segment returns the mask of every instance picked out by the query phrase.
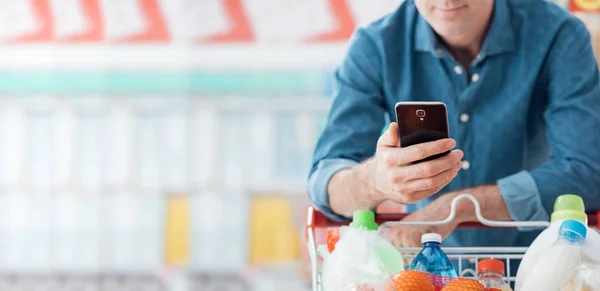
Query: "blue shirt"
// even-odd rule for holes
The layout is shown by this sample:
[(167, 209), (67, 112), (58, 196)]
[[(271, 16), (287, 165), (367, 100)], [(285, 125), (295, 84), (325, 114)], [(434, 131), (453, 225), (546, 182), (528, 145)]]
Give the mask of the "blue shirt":
[[(467, 69), (461, 66), (444, 47), (428, 24), (419, 14), (413, 1), (407, 0), (395, 12), (364, 28), (358, 29), (351, 39), (347, 54), (335, 74), (334, 99), (324, 131), (317, 144), (309, 180), (309, 195), (314, 204), (332, 219), (339, 220), (347, 219), (332, 212), (328, 202), (327, 184), (334, 173), (363, 161), (374, 155), (378, 138), (390, 117), (394, 118), (394, 106), (397, 101), (441, 101), (446, 103), (449, 114), (450, 133), (464, 153), (470, 167), (460, 171), (457, 177), (436, 196), (407, 207), (410, 212), (418, 209), (442, 193), (485, 184), (497, 184), (513, 218), (518, 221), (548, 221), (556, 197), (567, 192), (582, 196), (588, 209), (600, 209), (600, 81), (589, 33), (581, 21), (552, 3), (539, 0), (496, 0), (492, 19), (480, 54)], [(501, 246), (528, 245), (536, 235), (524, 230), (502, 230), (456, 230), (444, 243), (450, 246)]]

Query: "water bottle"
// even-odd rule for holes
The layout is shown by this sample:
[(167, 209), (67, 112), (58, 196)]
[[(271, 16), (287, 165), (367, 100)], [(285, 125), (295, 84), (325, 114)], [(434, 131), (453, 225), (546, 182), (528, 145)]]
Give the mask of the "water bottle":
[(587, 232), (587, 227), (581, 222), (574, 220), (567, 220), (562, 223), (559, 232), (559, 237), (557, 240), (547, 252), (539, 254), (537, 259), (527, 277), (523, 278), (523, 285), (517, 287), (517, 291), (521, 290), (525, 291), (532, 290), (558, 290), (569, 281), (571, 275), (581, 264), (582, 247), (585, 241)]
[(451, 277), (458, 278), (457, 272), (447, 256), (441, 249), (442, 238), (440, 234), (434, 233), (428, 233), (423, 235), (421, 240), (424, 247), (420, 253), (416, 257), (411, 264), (410, 269), (424, 272), (440, 276)]
[(503, 278), (505, 274), (505, 266), (503, 262), (499, 260), (491, 259), (486, 259), (479, 262), (477, 267), (479, 282), (486, 288), (494, 288), (503, 291), (513, 291), (506, 283)]

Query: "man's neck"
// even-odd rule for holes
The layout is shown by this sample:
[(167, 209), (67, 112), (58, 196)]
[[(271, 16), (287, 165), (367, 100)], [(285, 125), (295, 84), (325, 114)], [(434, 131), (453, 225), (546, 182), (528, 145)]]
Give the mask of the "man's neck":
[(481, 44), (477, 44), (479, 45), (474, 45), (470, 47), (459, 47), (448, 45), (449, 51), (460, 64), (464, 67), (468, 69), (472, 63), (477, 57), (481, 50)]
[(469, 35), (457, 36), (453, 38), (449, 38), (440, 36), (439, 37), (445, 44), (448, 48), (450, 52), (458, 62), (468, 69), (473, 61), (475, 60), (481, 51), (483, 44), (485, 38), (493, 16), (493, 9), (489, 14), (487, 23), (476, 31)]

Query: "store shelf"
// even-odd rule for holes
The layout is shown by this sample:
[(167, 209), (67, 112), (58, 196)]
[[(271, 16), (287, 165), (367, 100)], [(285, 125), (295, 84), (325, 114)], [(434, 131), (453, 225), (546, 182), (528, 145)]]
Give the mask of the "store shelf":
[(294, 93), (321, 93), (324, 75), (331, 70), (314, 70), (295, 72), (261, 73), (239, 71), (241, 67), (233, 73), (226, 73), (220, 74), (216, 72), (205, 73), (201, 70), (192, 68), (173, 72), (159, 70), (143, 73), (144, 69), (108, 69), (97, 72), (87, 70), (79, 72), (72, 72), (62, 67), (31, 71), (7, 71), (4, 67), (0, 73), (0, 94), (82, 94), (86, 95), (99, 94), (150, 94), (154, 95), (163, 94), (242, 94), (246, 96), (253, 96), (277, 92), (285, 94)]
[(216, 272), (238, 274), (243, 271), (247, 262), (248, 230), (248, 196), (241, 192), (225, 193), (206, 192), (204, 193), (195, 193), (191, 200), (192, 218), (191, 235), (192, 239), (191, 244), (193, 246), (191, 256), (190, 269), (196, 272)]
[(89, 72), (94, 71), (150, 71), (173, 72), (193, 70), (197, 71), (226, 72), (236, 71), (271, 72), (314, 70), (329, 69), (337, 65), (344, 55), (346, 47), (346, 43), (342, 42), (337, 44), (307, 44), (299, 45), (294, 43), (278, 45), (240, 44), (191, 46), (172, 44), (151, 44), (119, 46), (107, 44), (96, 44), (92, 45), (80, 44), (67, 45), (51, 44), (35, 44), (3, 46), (3, 52), (0, 56), (0, 66), (3, 70), (12, 72), (67, 71)]

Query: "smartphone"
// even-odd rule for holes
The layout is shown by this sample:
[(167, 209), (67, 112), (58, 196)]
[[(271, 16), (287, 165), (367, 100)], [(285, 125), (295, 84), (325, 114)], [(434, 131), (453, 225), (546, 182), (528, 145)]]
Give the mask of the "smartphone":
[[(398, 132), (400, 139), (400, 147), (407, 147), (421, 143), (429, 142), (441, 139), (449, 138), (449, 127), (447, 110), (446, 105), (442, 102), (399, 102), (395, 104), (396, 118), (398, 125)], [(432, 160), (447, 155), (450, 151), (431, 156), (413, 163), (417, 163)]]

